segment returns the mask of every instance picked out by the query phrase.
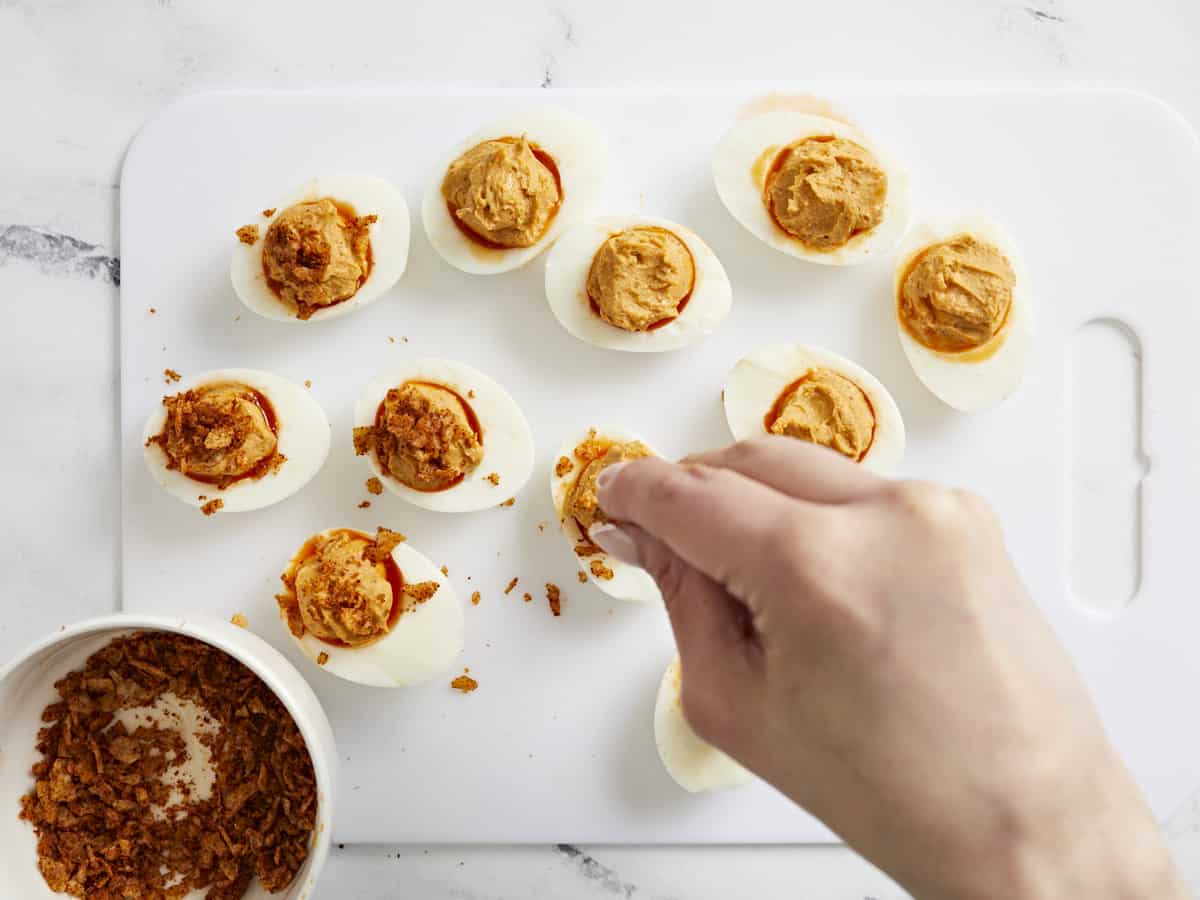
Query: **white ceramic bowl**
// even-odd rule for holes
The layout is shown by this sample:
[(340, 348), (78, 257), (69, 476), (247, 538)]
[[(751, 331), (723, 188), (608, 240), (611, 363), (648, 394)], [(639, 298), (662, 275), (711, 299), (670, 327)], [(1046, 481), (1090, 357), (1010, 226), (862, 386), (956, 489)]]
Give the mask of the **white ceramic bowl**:
[[(269, 894), (255, 881), (245, 895), (245, 900), (306, 900), (314, 895), (316, 883), (328, 853), (332, 833), (334, 785), (338, 760), (331, 725), (308, 683), (280, 653), (252, 633), (227, 622), (205, 617), (181, 617), (117, 614), (77, 623), (41, 640), (0, 669), (0, 872), (4, 873), (4, 895), (29, 900), (59, 900), (63, 895), (52, 893), (37, 870), (36, 841), (31, 825), (18, 819), (19, 799), (33, 786), (31, 768), (37, 757), (35, 746), (42, 708), (57, 699), (54, 682), (83, 664), (88, 657), (115, 638), (140, 630), (171, 632), (190, 636), (223, 650), (255, 672), (276, 695), (291, 714), (307, 744), (316, 776), (318, 808), (312, 844), (307, 860), (285, 893)], [(194, 892), (190, 897), (203, 897), (203, 892)]]

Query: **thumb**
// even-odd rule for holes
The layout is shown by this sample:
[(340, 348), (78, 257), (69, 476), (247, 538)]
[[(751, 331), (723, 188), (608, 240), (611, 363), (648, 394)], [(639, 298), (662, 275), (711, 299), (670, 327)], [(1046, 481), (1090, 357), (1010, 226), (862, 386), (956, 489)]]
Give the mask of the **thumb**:
[(596, 525), (590, 532), (591, 539), (614, 558), (646, 569), (659, 585), (671, 623), (684, 674), (682, 696), (684, 711), (690, 725), (702, 737), (719, 746), (738, 731), (735, 714), (744, 707), (745, 694), (750, 694), (761, 651), (749, 611), (716, 582), (683, 561), (667, 545), (636, 525), (624, 523)]

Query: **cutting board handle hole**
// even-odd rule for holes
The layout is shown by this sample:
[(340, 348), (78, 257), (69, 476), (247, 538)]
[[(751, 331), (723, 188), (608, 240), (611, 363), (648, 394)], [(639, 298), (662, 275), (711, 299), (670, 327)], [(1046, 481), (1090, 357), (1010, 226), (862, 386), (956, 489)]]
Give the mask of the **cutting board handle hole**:
[(1071, 496), (1068, 543), (1069, 582), (1075, 601), (1087, 611), (1113, 617), (1134, 601), (1142, 581), (1143, 549), (1143, 482), (1151, 466), (1143, 447), (1143, 360), (1142, 343), (1133, 327), (1115, 318), (1097, 318), (1082, 325), (1072, 334), (1066, 359), (1068, 484)]

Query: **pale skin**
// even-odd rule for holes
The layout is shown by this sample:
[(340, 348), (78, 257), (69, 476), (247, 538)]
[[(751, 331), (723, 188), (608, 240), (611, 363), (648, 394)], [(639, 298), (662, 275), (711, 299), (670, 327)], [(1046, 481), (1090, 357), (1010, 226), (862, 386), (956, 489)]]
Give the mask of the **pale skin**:
[(618, 525), (596, 526), (592, 537), (610, 554), (648, 569), (662, 589), (683, 665), (682, 709), (694, 730), (803, 806), (920, 900), (1186, 900), (1187, 895), (1148, 807), (1108, 741), (1084, 685), (1028, 594), (1006, 551), (1002, 530), (986, 504), (974, 494), (925, 483), (884, 479), (824, 448), (774, 436), (695, 456), (676, 464), (652, 458), (610, 467), (598, 479), (599, 504)]

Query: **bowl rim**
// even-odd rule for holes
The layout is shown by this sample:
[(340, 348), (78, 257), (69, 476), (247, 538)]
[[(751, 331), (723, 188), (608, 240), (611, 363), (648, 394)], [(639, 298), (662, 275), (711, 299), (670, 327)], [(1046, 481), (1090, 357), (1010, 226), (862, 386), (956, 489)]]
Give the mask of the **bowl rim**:
[[(292, 717), (305, 741), (313, 766), (317, 790), (317, 815), (306, 863), (309, 868), (305, 882), (294, 881), (292, 887), (300, 898), (310, 897), (318, 882), (331, 848), (334, 810), (334, 787), (337, 756), (333, 731), (323, 707), (308, 682), (295, 666), (275, 648), (253, 632), (219, 618), (202, 614), (181, 616), (137, 613), (115, 612), (66, 625), (34, 641), (0, 667), (0, 684), (36, 656), (67, 640), (112, 630), (135, 631), (141, 630), (160, 631), (193, 637), (228, 654), (247, 667), (266, 684)], [(237, 633), (257, 643), (276, 657), (276, 661), (292, 671), (320, 716), (316, 719), (299, 713), (290, 695), (290, 688), (282, 684), (272, 666), (263, 663), (227, 637)], [(326, 746), (334, 752), (326, 759), (323, 751)]]

